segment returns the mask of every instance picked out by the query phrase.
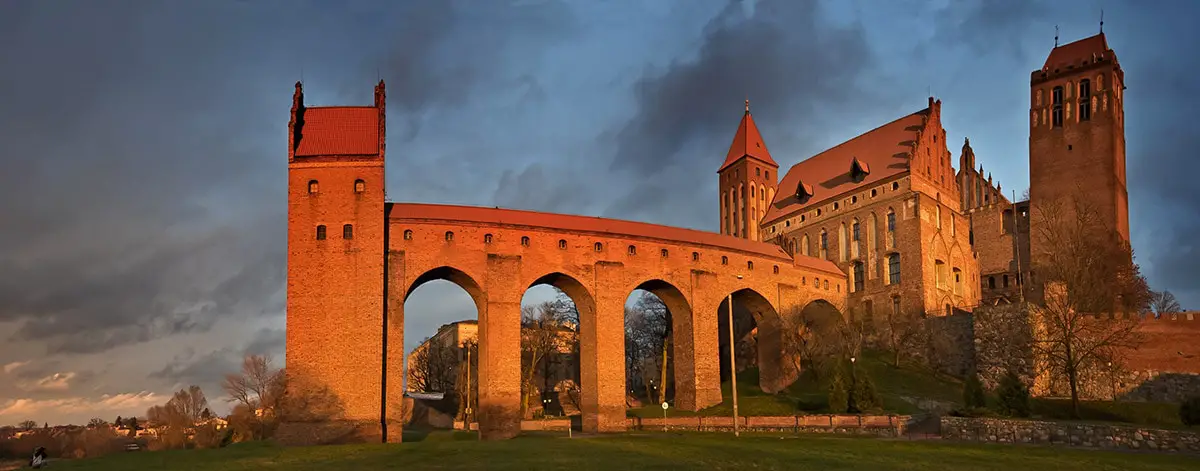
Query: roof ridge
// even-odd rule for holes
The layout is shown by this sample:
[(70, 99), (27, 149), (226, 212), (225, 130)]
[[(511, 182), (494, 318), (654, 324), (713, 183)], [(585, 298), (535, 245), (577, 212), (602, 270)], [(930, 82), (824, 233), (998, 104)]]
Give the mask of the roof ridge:
[(834, 146), (812, 155), (794, 164), (789, 170), (802, 163), (848, 145), (854, 141), (873, 132), (887, 127), (903, 120), (930, 110), (931, 108), (927, 107), (915, 112), (907, 114), (848, 139)]

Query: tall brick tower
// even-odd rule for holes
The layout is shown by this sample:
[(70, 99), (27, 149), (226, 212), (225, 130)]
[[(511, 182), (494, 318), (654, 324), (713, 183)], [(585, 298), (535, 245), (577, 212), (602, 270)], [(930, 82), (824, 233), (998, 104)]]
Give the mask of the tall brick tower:
[(764, 236), (760, 234), (760, 223), (775, 195), (778, 176), (778, 165), (772, 158), (751, 115), (747, 99), (744, 114), (724, 162), (718, 171), (720, 194), (720, 215), (721, 233), (753, 240), (764, 240)]
[(1128, 241), (1129, 234), (1123, 99), (1124, 76), (1114, 51), (1108, 47), (1104, 33), (1053, 48), (1042, 68), (1031, 73), (1030, 187), (1033, 233), (1037, 234), (1037, 226), (1045, 208), (1056, 204), (1069, 214), (1074, 206), (1069, 197), (1095, 208), (1104, 224)]
[(369, 424), (361, 433), (378, 436), (382, 417), (381, 391), (383, 336), (385, 223), (385, 85), (381, 80), (375, 89), (374, 106), (306, 107), (300, 82), (295, 85), (288, 140), (288, 227), (286, 363), (291, 381), (288, 394), (330, 398), (345, 420)]

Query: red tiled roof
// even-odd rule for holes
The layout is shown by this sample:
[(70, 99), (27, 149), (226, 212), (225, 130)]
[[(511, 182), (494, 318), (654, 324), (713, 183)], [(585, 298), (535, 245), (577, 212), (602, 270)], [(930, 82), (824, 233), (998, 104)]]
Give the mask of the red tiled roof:
[[(410, 203), (392, 203), (388, 218), (471, 222), (476, 223), (514, 225), (565, 231), (594, 233), (619, 237), (641, 237), (688, 244), (709, 246), (719, 249), (730, 250), (783, 260), (793, 259), (782, 248), (775, 244), (753, 241), (736, 237), (691, 229), (614, 219), (488, 207)], [(845, 276), (833, 262), (809, 257), (796, 257), (795, 265), (810, 269)]]
[[(929, 112), (927, 108), (879, 127), (798, 163), (790, 168), (779, 185), (775, 198), (764, 217), (764, 222), (771, 222), (811, 203), (816, 203), (859, 187), (873, 184), (908, 170), (908, 153)], [(869, 172), (861, 182), (855, 182), (850, 175), (852, 163), (857, 159), (862, 169)], [(802, 182), (813, 194), (804, 204), (795, 197), (797, 187)]]
[(773, 160), (750, 113), (748, 108), (741, 121), (725, 160), (718, 172), (722, 171), (744, 156), (749, 156), (777, 168), (778, 164)]
[(373, 155), (379, 153), (379, 144), (378, 109), (374, 107), (310, 107), (304, 109), (299, 142), (294, 156), (355, 155)]
[(1104, 53), (1109, 50), (1104, 34), (1100, 34), (1060, 46), (1055, 47), (1050, 53), (1042, 69), (1051, 69), (1071, 64), (1076, 64), (1084, 59), (1091, 59), (1092, 55)]

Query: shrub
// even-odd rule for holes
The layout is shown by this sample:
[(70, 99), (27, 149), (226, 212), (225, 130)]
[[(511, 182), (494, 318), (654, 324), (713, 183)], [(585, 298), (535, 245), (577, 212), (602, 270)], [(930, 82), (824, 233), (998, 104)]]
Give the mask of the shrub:
[(965, 409), (969, 409), (982, 408), (986, 406), (986, 402), (985, 395), (982, 384), (977, 373), (973, 373), (966, 378), (963, 389), (963, 404)]
[(997, 392), (998, 398), (998, 408), (1000, 413), (1007, 416), (1020, 417), (1028, 417), (1030, 414), (1030, 391), (1013, 370), (1009, 370), (1000, 380)]
[(845, 374), (839, 361), (837, 362), (832, 369), (829, 386), (828, 401), (828, 407), (831, 413), (843, 413), (848, 410), (849, 396), (845, 380)]
[(848, 405), (848, 411), (854, 413), (862, 413), (877, 409), (882, 406), (882, 401), (871, 379), (862, 368), (854, 370), (852, 374), (852, 385), (849, 396)]
[(1181, 421), (1184, 425), (1191, 426), (1195, 426), (1200, 425), (1200, 395), (1187, 398), (1181, 405), (1179, 413)]

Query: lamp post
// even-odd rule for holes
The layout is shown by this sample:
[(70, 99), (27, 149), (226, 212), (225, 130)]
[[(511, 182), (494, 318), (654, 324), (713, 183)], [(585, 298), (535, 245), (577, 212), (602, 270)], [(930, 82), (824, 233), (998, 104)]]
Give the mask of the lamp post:
[(1109, 370), (1110, 376), (1110, 386), (1112, 393), (1112, 399), (1114, 402), (1117, 400), (1116, 391), (1115, 375), (1115, 371), (1112, 366), (1112, 362), (1107, 362), (1107, 366)]
[[(728, 321), (730, 345), (731, 390), (732, 394), (733, 425), (735, 437), (740, 436), (738, 421), (738, 402), (737, 387), (736, 364), (736, 350), (734, 328), (733, 315), (732, 292), (727, 296), (728, 308)], [(736, 275), (737, 280), (743, 280), (743, 275)]]

